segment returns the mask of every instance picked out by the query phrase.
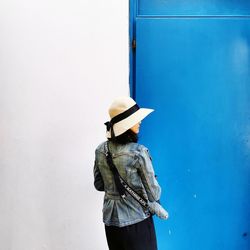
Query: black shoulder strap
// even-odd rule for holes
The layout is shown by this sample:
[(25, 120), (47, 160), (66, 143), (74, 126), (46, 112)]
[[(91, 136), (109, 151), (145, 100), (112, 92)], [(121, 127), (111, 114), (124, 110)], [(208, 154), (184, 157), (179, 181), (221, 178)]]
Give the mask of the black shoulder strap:
[(115, 183), (117, 187), (119, 193), (122, 198), (125, 198), (126, 195), (125, 192), (126, 191), (140, 204), (145, 208), (148, 209), (148, 202), (143, 198), (135, 191), (131, 188), (128, 184), (120, 175), (116, 167), (113, 162), (112, 156), (109, 149), (108, 142), (105, 143), (105, 147), (107, 162), (111, 170), (114, 175)]
[(125, 198), (126, 195), (124, 186), (121, 183), (119, 179), (120, 175), (119, 175), (118, 171), (113, 162), (112, 156), (108, 146), (108, 142), (106, 142), (105, 145), (106, 156), (107, 162), (114, 176), (114, 178), (115, 184), (121, 197), (124, 198)]

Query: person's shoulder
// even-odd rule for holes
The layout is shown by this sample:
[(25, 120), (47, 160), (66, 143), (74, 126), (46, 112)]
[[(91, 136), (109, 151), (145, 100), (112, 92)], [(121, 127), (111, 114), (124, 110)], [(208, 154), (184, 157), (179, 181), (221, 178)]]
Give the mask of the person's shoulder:
[(101, 143), (96, 147), (96, 152), (104, 152), (105, 150), (105, 144), (108, 142), (106, 141), (105, 141)]
[(130, 143), (129, 145), (131, 150), (136, 151), (139, 153), (143, 152), (144, 151), (148, 151), (148, 148), (143, 145), (139, 143)]
[(148, 148), (144, 145), (137, 143), (137, 154), (139, 158), (148, 159), (150, 159), (152, 162), (152, 158)]

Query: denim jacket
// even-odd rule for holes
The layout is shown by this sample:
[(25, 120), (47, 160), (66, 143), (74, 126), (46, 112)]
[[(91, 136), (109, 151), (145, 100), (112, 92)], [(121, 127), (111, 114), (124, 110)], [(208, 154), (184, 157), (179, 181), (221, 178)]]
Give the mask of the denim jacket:
[[(105, 142), (98, 146), (95, 152), (94, 179), (94, 186), (99, 191), (105, 191), (103, 206), (103, 221), (108, 227), (109, 225), (121, 227), (137, 223), (145, 219), (150, 216), (149, 212), (144, 209), (130, 194), (127, 194), (126, 198), (122, 199), (119, 194), (114, 182), (114, 178), (106, 160)], [(109, 142), (109, 149), (113, 157), (113, 161), (117, 168), (119, 173), (135, 191), (147, 200), (154, 202), (160, 199), (161, 189), (155, 177), (154, 171), (151, 158), (147, 148), (137, 143), (128, 143), (124, 145)]]

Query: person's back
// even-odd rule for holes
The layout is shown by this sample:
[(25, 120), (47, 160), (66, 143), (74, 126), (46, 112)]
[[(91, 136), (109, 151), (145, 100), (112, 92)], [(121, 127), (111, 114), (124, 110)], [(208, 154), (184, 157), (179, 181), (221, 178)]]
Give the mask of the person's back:
[[(147, 200), (151, 201), (155, 201), (159, 200), (161, 191), (160, 187), (155, 178), (150, 156), (147, 148), (140, 144), (131, 142), (126, 144), (123, 144), (108, 142), (110, 151), (111, 151), (114, 163), (121, 177), (141, 196)], [(95, 186), (97, 190), (101, 191), (101, 190), (105, 191), (103, 211), (103, 220), (106, 225), (111, 225), (120, 227), (133, 224), (148, 218), (150, 215), (149, 211), (144, 209), (142, 206), (138, 206), (138, 202), (128, 194), (125, 199), (122, 199), (116, 187), (113, 174), (107, 163), (106, 158), (105, 142), (97, 146), (96, 153), (95, 169), (99, 169), (100, 173), (103, 178), (103, 184), (98, 182), (96, 178)]]

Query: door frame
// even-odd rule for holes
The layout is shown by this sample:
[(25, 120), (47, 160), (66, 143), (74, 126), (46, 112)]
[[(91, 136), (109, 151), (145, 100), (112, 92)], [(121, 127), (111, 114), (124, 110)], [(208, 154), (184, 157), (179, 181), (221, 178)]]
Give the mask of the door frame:
[(136, 99), (136, 52), (136, 20), (135, 20), (137, 16), (137, 0), (129, 0), (129, 80), (130, 92), (130, 96), (135, 99)]

